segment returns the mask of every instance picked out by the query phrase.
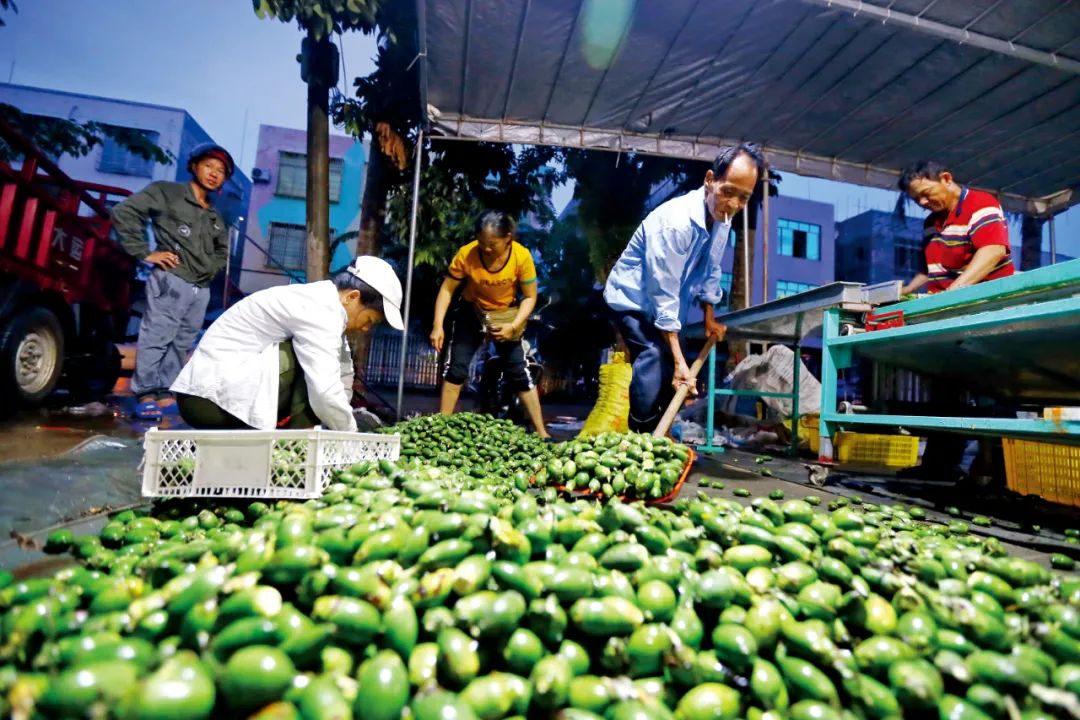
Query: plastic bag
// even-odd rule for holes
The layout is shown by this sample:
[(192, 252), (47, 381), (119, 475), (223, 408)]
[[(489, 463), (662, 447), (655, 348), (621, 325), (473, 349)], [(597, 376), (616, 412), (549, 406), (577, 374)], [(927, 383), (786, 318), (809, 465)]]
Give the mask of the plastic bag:
[[(781, 393), (791, 393), (793, 389), (794, 352), (785, 345), (772, 345), (765, 354), (749, 356), (739, 363), (729, 377), (731, 389), (750, 390)], [(800, 360), (799, 414), (806, 415), (820, 412), (821, 385)], [(790, 399), (771, 397), (761, 398), (769, 410), (768, 421), (777, 422), (790, 418), (792, 411), (792, 403)], [(734, 406), (739, 398), (733, 397), (727, 401), (724, 411), (729, 414), (735, 414)]]

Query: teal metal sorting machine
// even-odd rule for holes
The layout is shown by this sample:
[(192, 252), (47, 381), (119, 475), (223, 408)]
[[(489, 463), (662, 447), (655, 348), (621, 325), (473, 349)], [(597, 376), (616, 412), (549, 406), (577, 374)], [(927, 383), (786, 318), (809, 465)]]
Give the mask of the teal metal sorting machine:
[[(706, 444), (696, 449), (702, 452), (723, 452), (723, 448), (713, 444), (715, 425), (715, 398), (719, 396), (756, 397), (776, 397), (792, 401), (792, 434), (790, 452), (795, 455), (798, 450), (800, 356), (803, 343), (807, 338), (821, 334), (827, 310), (836, 309), (849, 314), (861, 314), (872, 310), (878, 306), (898, 300), (901, 283), (897, 281), (868, 286), (860, 283), (836, 282), (793, 295), (722, 315), (716, 320), (726, 326), (728, 340), (786, 344), (794, 349), (793, 385), (791, 393), (718, 388), (715, 352), (708, 357), (707, 392), (704, 399), (708, 402), (706, 428)], [(702, 325), (698, 322), (688, 330), (689, 337), (703, 337)], [(835, 398), (836, 383), (834, 377), (833, 388)]]
[(1038, 418), (998, 417), (955, 417), (840, 413), (837, 404), (837, 374), (862, 357), (938, 379), (954, 379), (963, 387), (998, 399), (1009, 405), (1030, 407), (1041, 417), (1044, 406), (1080, 405), (1080, 259), (953, 291), (939, 293), (892, 305), (887, 310), (902, 317), (901, 325), (869, 331), (863, 313), (839, 306), (824, 312), (820, 459), (827, 461), (833, 458), (832, 436), (841, 428), (888, 427), (959, 432), (970, 435), (1003, 436), (1080, 444), (1080, 421), (1052, 421)]

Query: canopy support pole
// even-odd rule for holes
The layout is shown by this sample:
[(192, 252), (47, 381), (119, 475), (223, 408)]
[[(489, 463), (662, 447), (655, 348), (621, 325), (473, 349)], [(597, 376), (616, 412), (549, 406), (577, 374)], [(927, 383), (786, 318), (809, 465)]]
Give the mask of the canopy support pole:
[(408, 344), (410, 310), (418, 210), (419, 189), (421, 173), (424, 133), (421, 128), (418, 133), (415, 149), (414, 171), (410, 220), (403, 321), (404, 325), (399, 363), (399, 374), (397, 394), (396, 417), (400, 421), (402, 417), (406, 356)]
[(751, 242), (749, 231), (749, 207), (745, 207), (742, 212), (742, 223), (743, 227), (742, 240), (744, 244), (743, 257), (743, 265), (742, 269), (744, 294), (744, 308), (749, 308), (752, 304), (750, 253), (752, 247), (749, 243)]
[(763, 277), (762, 302), (768, 302), (769, 298), (769, 203), (770, 177), (770, 172), (767, 168), (762, 179), (763, 186), (762, 208), (761, 228), (760, 232), (762, 240), (762, 255)]
[(1051, 215), (1049, 218), (1049, 235), (1050, 257), (1050, 264), (1056, 264), (1056, 243), (1055, 220), (1055, 216)]

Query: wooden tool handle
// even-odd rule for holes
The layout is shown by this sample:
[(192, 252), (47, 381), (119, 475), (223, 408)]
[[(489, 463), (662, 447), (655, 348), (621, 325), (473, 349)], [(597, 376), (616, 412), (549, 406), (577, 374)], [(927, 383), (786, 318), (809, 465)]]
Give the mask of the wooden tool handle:
[[(683, 385), (677, 391), (652, 435), (657, 438), (665, 436), (689, 392), (689, 385)], [(714, 338), (709, 338), (690, 368), (690, 381), (694, 382), (709, 355), (717, 342)]]

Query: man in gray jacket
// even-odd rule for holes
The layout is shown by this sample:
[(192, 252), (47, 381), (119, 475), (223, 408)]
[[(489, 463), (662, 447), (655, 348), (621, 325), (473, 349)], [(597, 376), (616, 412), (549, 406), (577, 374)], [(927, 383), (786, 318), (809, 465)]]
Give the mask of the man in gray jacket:
[[(204, 321), (210, 293), (209, 286), (215, 275), (224, 267), (229, 250), (228, 229), (222, 217), (212, 205), (209, 196), (221, 188), (234, 171), (234, 161), (225, 148), (207, 143), (196, 146), (188, 156), (188, 169), (193, 178), (187, 183), (155, 182), (115, 207), (112, 214), (115, 233), (124, 249), (137, 259), (155, 266), (146, 284), (146, 305), (139, 331), (136, 362), (131, 387), (138, 399), (135, 415), (138, 419), (156, 421), (162, 416), (157, 400), (166, 393), (180, 371)], [(155, 247), (151, 250), (146, 231), (148, 222), (152, 228)]]

